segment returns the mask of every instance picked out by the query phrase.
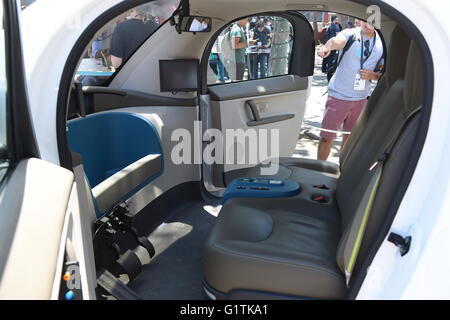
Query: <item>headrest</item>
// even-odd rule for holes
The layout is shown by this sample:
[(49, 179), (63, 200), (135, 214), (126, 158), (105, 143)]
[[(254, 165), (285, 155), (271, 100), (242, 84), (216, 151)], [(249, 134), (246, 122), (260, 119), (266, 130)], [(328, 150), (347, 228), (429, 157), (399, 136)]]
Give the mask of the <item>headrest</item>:
[(405, 32), (398, 25), (392, 33), (388, 50), (387, 59), (386, 71), (385, 76), (388, 87), (392, 85), (399, 79), (403, 79), (405, 75), (406, 65), (406, 58), (408, 55), (411, 40)]
[(421, 53), (419, 49), (415, 43), (411, 42), (406, 68), (404, 101), (405, 103), (406, 111), (410, 112), (414, 110), (421, 105), (423, 101), (424, 81), (423, 62)]

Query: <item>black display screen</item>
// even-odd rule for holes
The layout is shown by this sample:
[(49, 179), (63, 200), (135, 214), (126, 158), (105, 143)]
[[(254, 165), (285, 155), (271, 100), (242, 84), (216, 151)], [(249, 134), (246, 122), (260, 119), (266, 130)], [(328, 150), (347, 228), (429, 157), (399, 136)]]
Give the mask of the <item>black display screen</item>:
[(179, 60), (160, 60), (160, 88), (161, 92), (189, 92), (198, 90), (198, 86), (199, 60), (193, 59), (181, 59)]

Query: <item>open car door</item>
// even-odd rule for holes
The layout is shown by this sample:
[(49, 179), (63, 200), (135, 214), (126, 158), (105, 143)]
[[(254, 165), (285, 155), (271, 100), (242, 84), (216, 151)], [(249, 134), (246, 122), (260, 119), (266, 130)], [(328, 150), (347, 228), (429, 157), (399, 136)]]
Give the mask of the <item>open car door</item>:
[[(313, 75), (314, 63), (314, 40), (313, 31), (310, 24), (304, 16), (297, 12), (285, 12), (265, 14), (243, 19), (227, 24), (211, 40), (203, 60), (203, 78), (207, 79), (207, 88), (202, 88), (202, 114), (203, 128), (220, 130), (225, 137), (223, 152), (224, 156), (223, 163), (205, 166), (205, 183), (220, 188), (227, 185), (232, 179), (241, 175), (242, 170), (247, 169), (270, 158), (291, 157), (297, 144), (305, 112), (310, 84), (309, 77)], [(236, 49), (235, 41), (247, 42), (245, 49)], [(204, 142), (205, 149), (215, 141), (206, 135)], [(230, 142), (229, 130), (234, 130), (234, 140)], [(239, 150), (245, 150), (245, 159), (239, 155)], [(205, 66), (206, 55), (208, 55), (208, 66)], [(258, 142), (250, 141), (256, 135)], [(205, 68), (209, 70), (205, 76)]]
[(0, 14), (4, 21), (0, 36), (0, 217), (0, 286), (0, 299), (95, 299), (95, 285), (96, 281), (92, 245), (92, 235), (86, 209), (80, 209), (80, 200), (73, 172), (39, 158), (28, 106), (26, 84), (24, 72), (18, 19), (19, 1), (9, 0), (1, 0), (0, 5)]

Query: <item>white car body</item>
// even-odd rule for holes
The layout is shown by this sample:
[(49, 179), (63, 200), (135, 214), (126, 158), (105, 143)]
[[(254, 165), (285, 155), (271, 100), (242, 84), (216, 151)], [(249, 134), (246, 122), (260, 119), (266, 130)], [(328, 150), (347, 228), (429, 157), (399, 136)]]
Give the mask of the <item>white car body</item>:
[[(402, 259), (397, 248), (392, 243), (385, 241), (377, 253), (358, 296), (359, 299), (450, 299), (450, 233), (450, 168), (449, 164), (450, 152), (450, 91), (447, 84), (450, 71), (450, 33), (447, 22), (447, 14), (450, 10), (450, 3), (443, 1), (415, 0), (403, 1), (387, 0), (385, 1), (415, 23), (430, 47), (434, 68), (434, 86), (432, 114), (425, 145), (412, 180), (401, 204), (391, 230), (403, 236), (412, 236), (413, 240), (409, 254)], [(30, 107), (35, 134), (42, 159), (59, 165), (56, 128), (56, 110), (58, 90), (65, 65), (70, 52), (83, 31), (99, 16), (108, 9), (122, 1), (116, 0), (88, 0), (66, 1), (39, 0), (21, 14), (21, 27)]]

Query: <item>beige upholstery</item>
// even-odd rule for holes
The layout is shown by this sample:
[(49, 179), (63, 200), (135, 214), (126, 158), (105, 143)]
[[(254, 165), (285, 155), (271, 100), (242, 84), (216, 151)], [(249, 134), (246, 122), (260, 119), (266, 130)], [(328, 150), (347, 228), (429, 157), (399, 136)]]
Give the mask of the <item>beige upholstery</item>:
[(145, 157), (135, 162), (118, 172), (95, 187), (92, 190), (93, 195), (97, 202), (98, 208), (101, 212), (104, 212), (112, 207), (116, 204), (117, 200), (122, 198), (154, 175), (161, 171), (161, 167), (162, 163), (161, 159), (161, 155), (157, 154), (156, 155), (152, 154)]
[(0, 299), (26, 299), (39, 300), (50, 299), (55, 278), (61, 276), (56, 274), (58, 257), (64, 222), (74, 181), (73, 173), (67, 170), (39, 159), (22, 160), (15, 168), (13, 173), (9, 178), (4, 189), (0, 191), (0, 244)]

